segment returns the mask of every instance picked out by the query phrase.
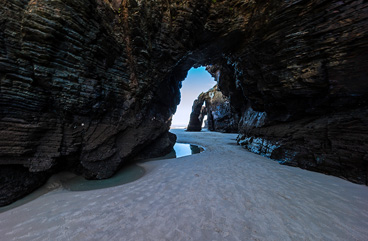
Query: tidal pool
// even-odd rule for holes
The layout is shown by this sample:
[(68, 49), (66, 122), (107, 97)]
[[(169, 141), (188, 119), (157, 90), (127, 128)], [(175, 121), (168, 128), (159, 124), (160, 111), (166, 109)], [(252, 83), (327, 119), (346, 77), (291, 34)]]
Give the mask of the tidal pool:
[(197, 154), (205, 150), (203, 148), (196, 145), (190, 144), (180, 143), (176, 143), (173, 148), (175, 153), (175, 158), (177, 158), (190, 155)]
[(101, 180), (88, 180), (82, 177), (70, 172), (61, 172), (53, 175), (44, 185), (33, 192), (11, 204), (0, 208), (0, 213), (1, 213), (25, 204), (34, 200), (43, 195), (60, 188), (71, 191), (85, 191), (105, 188), (122, 185), (127, 183), (132, 182), (138, 179), (144, 175), (145, 171), (143, 167), (136, 165), (133, 165), (120, 169), (116, 174), (110, 178)]
[[(143, 167), (136, 165), (131, 165), (131, 166), (123, 168), (110, 178), (101, 180), (87, 180), (80, 176), (75, 176), (66, 180), (61, 180), (61, 185), (66, 189), (72, 191), (86, 191), (90, 190), (106, 188), (125, 184), (136, 180), (140, 178), (144, 175), (145, 171)], [(196, 145), (181, 143), (176, 143), (173, 148), (172, 152), (162, 157), (156, 158), (157, 159), (164, 159), (177, 158), (190, 155), (196, 154), (202, 152), (204, 149)], [(148, 161), (147, 159), (142, 161)]]
[(67, 180), (61, 181), (63, 187), (68, 190), (73, 191), (85, 191), (105, 188), (122, 185), (127, 183), (132, 182), (140, 178), (144, 175), (145, 171), (143, 167), (136, 165), (131, 165), (120, 170), (113, 176), (107, 179), (99, 180), (88, 180), (80, 176), (76, 176)]
[(178, 158), (195, 154), (197, 154), (204, 151), (204, 148), (196, 145), (184, 143), (175, 143), (174, 147), (173, 145), (173, 150), (168, 154), (164, 156), (160, 157), (143, 160), (139, 161), (142, 162), (144, 162), (157, 160), (170, 159)]
[[(117, 186), (132, 182), (142, 177), (145, 173), (145, 169), (138, 165), (133, 165), (120, 169), (116, 174), (110, 178), (101, 180), (88, 180), (82, 177), (69, 172), (63, 172), (53, 175), (47, 182), (47, 183), (35, 191), (23, 198), (9, 205), (0, 208), (0, 213), (22, 205), (36, 199), (37, 198), (56, 189), (61, 188), (71, 191), (85, 191), (105, 188)], [(170, 153), (162, 157), (140, 161), (143, 162), (157, 160), (178, 158), (195, 154), (202, 152), (205, 149), (196, 145), (182, 143), (176, 143)]]

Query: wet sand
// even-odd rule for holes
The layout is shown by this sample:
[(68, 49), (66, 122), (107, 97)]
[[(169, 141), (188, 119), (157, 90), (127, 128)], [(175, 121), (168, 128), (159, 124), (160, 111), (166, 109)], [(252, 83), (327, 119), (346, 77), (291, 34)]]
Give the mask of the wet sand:
[(159, 160), (139, 164), (146, 169), (145, 175), (136, 181), (119, 186), (89, 191), (69, 191), (60, 187), (23, 205), (0, 214), (0, 240), (138, 240), (201, 240), (368, 240), (368, 187), (351, 183), (338, 178), (281, 165), (274, 161), (248, 152), (235, 144), (236, 134), (225, 134), (208, 132), (196, 133), (189, 133), (182, 130), (172, 130), (178, 137), (178, 142), (191, 143), (205, 147), (205, 152), (176, 159)]

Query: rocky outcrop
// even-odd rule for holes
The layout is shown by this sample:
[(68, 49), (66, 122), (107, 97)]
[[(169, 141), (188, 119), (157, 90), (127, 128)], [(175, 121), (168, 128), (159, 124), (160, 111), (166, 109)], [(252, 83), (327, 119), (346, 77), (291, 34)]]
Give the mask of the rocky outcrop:
[(204, 117), (204, 111), (207, 109), (203, 108), (203, 106), (207, 93), (203, 93), (203, 91), (193, 103), (192, 110), (190, 117), (189, 123), (186, 130), (189, 131), (201, 131)]
[[(341, 176), (361, 183), (367, 182), (367, 152), (363, 144), (351, 145), (347, 141), (355, 143), (366, 138), (367, 118), (363, 111), (367, 106), (367, 3), (363, 1), (342, 1), (332, 0), (310, 1), (186, 0), (165, 1), (129, 0), (2, 0), (0, 7), (0, 136), (0, 165), (19, 165), (26, 168), (26, 175), (47, 172), (51, 170), (72, 169), (89, 178), (108, 178), (121, 166), (133, 159), (142, 149), (167, 133), (173, 114), (180, 99), (180, 83), (192, 66), (212, 65), (216, 70), (220, 90), (227, 96), (237, 113), (245, 114), (249, 105), (254, 111), (268, 114), (263, 127), (250, 130), (240, 129), (246, 138), (261, 135), (264, 140), (278, 138), (281, 134), (271, 133), (274, 127), (285, 126), (285, 135), (291, 135), (286, 126), (313, 119), (324, 124), (311, 124), (317, 133), (328, 133), (317, 137), (319, 143), (327, 143), (331, 136), (336, 137), (336, 148), (344, 149), (340, 157), (332, 156), (324, 159), (323, 165), (340, 166), (344, 172), (329, 172), (317, 162), (313, 169)], [(309, 155), (322, 152), (326, 146), (307, 141)], [(307, 125), (299, 124), (300, 134), (307, 134)], [(330, 132), (340, 128), (341, 136)], [(284, 149), (279, 149), (278, 156), (285, 156)], [(346, 171), (345, 166), (355, 167)], [(289, 144), (285, 140), (285, 151)]]
[(228, 96), (232, 104), (241, 115), (238, 142), (250, 151), (275, 159), (284, 164), (296, 166), (341, 177), (357, 183), (368, 184), (368, 163), (367, 158), (368, 116), (365, 110), (367, 106), (368, 92), (366, 69), (368, 65), (367, 54), (367, 42), (362, 37), (367, 36), (367, 32), (358, 30), (367, 26), (367, 3), (356, 1), (346, 3), (339, 1), (321, 1), (317, 4), (312, 2), (306, 4), (296, 1), (288, 8), (276, 15), (271, 10), (272, 2), (264, 10), (273, 18), (259, 16), (251, 19), (247, 26), (252, 26), (243, 49), (212, 66), (209, 70), (217, 80), (223, 93)]
[(235, 110), (231, 105), (229, 99), (219, 90), (217, 85), (211, 89), (207, 93), (207, 97), (205, 100), (205, 104), (207, 116), (208, 128), (210, 131), (214, 131), (232, 133), (237, 133), (238, 129), (239, 116)]
[(200, 94), (198, 98), (194, 101), (190, 117), (190, 121), (186, 131), (201, 131), (203, 122), (205, 116), (207, 116), (207, 128), (211, 131), (225, 132), (236, 133), (238, 129), (239, 116), (235, 110), (230, 104), (229, 99), (225, 96), (221, 92), (216, 85), (208, 91)]
[(166, 132), (168, 133), (165, 133), (160, 137), (156, 139), (153, 143), (148, 143), (146, 148), (145, 148), (133, 159), (136, 161), (144, 159), (154, 158), (158, 157), (163, 156), (169, 153), (173, 150), (173, 147), (176, 142), (177, 138), (176, 135), (170, 132)]
[(250, 151), (276, 160), (281, 164), (301, 167), (309, 170), (321, 172), (345, 178), (351, 181), (359, 183), (366, 183), (366, 178), (368, 170), (367, 165), (368, 136), (367, 130), (368, 124), (367, 120), (368, 112), (366, 108), (358, 108), (351, 111), (334, 112), (320, 117), (313, 116), (290, 122), (282, 123), (266, 124), (268, 118), (266, 112), (257, 112), (249, 108), (244, 115), (242, 119), (241, 129), (243, 133), (236, 138), (239, 144)]

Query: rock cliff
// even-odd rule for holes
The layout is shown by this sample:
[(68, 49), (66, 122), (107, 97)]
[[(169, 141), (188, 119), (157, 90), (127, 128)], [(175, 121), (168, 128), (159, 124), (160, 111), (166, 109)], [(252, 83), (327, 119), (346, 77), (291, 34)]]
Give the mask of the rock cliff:
[[(8, 200), (13, 200), (38, 186), (49, 174), (62, 169), (74, 170), (88, 178), (106, 178), (158, 139), (163, 142), (170, 125), (172, 116), (180, 99), (180, 85), (191, 66), (211, 65), (218, 79), (219, 88), (229, 99), (236, 111), (242, 115), (239, 142), (250, 150), (268, 155), (283, 162), (339, 176), (360, 183), (367, 183), (368, 142), (367, 113), (367, 3), (363, 1), (320, 0), (316, 1), (284, 0), (259, 1), (247, 0), (63, 0), (0, 0), (0, 136), (0, 163), (10, 173), (22, 173), (29, 178), (38, 180), (25, 182), (26, 191), (13, 193), (8, 187)], [(15, 184), (22, 175), (9, 175), (8, 181)], [(269, 142), (277, 146), (271, 152), (263, 150), (270, 147)]]

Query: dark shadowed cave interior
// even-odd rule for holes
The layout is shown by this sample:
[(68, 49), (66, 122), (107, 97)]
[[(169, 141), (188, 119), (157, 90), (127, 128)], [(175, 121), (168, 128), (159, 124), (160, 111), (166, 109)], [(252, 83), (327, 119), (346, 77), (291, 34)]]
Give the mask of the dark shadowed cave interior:
[[(102, 179), (110, 177), (120, 168), (138, 159), (161, 155), (171, 150), (177, 137), (169, 132), (172, 117), (180, 100), (180, 86), (190, 68), (204, 65), (217, 82), (216, 88), (199, 96), (193, 107), (189, 131), (201, 130), (199, 116), (209, 115), (209, 129), (213, 131), (238, 133), (237, 142), (241, 147), (284, 164), (340, 177), (356, 183), (368, 185), (368, 113), (367, 104), (368, 82), (367, 3), (363, 1), (246, 1), (234, 0), (212, 1), (194, 0), (176, 1), (60, 0), (50, 1), (6, 0), (1, 3), (0, 32), (0, 79), (1, 83), (0, 156), (0, 205), (8, 204), (30, 192), (44, 183), (50, 175), (62, 170), (70, 170), (89, 179)], [(207, 110), (201, 109), (205, 101)]]

